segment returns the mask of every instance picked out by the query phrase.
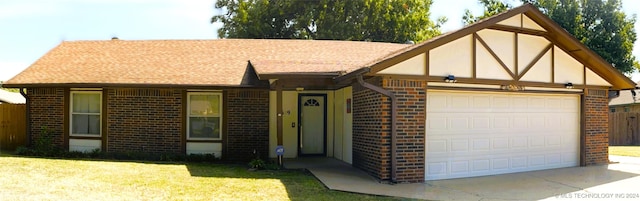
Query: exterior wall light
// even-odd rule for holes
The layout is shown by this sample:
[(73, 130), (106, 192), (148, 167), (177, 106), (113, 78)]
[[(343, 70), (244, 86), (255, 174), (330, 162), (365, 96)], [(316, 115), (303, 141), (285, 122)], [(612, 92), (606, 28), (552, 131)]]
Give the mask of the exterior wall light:
[(455, 83), (458, 81), (456, 80), (454, 75), (449, 75), (445, 77), (444, 80), (445, 82), (450, 83)]
[(572, 83), (570, 82), (565, 84), (565, 88), (569, 89), (573, 89), (574, 87)]

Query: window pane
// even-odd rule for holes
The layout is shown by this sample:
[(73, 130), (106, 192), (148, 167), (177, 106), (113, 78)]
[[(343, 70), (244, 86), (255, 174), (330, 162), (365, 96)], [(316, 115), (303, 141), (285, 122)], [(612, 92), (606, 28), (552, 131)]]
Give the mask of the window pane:
[(100, 111), (100, 94), (94, 94), (74, 93), (73, 96), (73, 112), (88, 113), (99, 113)]
[(190, 117), (189, 137), (192, 138), (220, 138), (220, 125), (219, 127), (220, 117)]
[(214, 115), (218, 116), (219, 114), (219, 99), (220, 99), (219, 95), (191, 95), (190, 98), (190, 114), (193, 115)]
[(84, 134), (88, 133), (88, 128), (89, 124), (88, 123), (89, 119), (88, 116), (90, 115), (79, 115), (75, 114), (73, 115), (72, 116), (72, 133), (75, 134)]
[(73, 114), (72, 117), (72, 134), (84, 134), (99, 135), (100, 133), (100, 116), (98, 115), (89, 115), (77, 114)]
[(100, 116), (98, 115), (88, 115), (89, 117), (89, 125), (88, 134), (100, 135)]

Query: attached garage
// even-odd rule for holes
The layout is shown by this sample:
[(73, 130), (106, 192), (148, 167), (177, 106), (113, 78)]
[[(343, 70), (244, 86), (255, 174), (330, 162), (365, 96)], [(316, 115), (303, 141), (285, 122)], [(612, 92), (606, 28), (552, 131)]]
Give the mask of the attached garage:
[(579, 166), (580, 106), (579, 95), (575, 94), (506, 93), (495, 92), (427, 90), (426, 143), (426, 167), (425, 180), (458, 178), (499, 174), (565, 167)]
[(531, 5), (527, 4), (511, 10), (391, 54), (369, 66), (335, 80), (348, 80), (349, 76), (357, 77), (358, 83), (353, 85), (353, 164), (379, 179), (394, 182), (413, 182), (481, 176), (608, 163), (608, 100), (622, 90), (634, 88), (636, 84), (573, 37), (561, 27)]

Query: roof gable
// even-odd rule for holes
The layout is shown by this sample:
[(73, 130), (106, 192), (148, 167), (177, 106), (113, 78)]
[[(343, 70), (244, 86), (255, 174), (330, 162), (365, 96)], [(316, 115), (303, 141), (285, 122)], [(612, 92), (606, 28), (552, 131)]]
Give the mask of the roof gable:
[[(398, 64), (425, 53), (429, 54), (445, 44), (458, 43), (463, 40), (462, 44), (469, 44), (474, 43), (472, 48), (480, 54), (484, 54), (488, 58), (495, 57), (503, 51), (515, 51), (512, 46), (497, 47), (485, 38), (498, 34), (501, 30), (507, 30), (516, 36), (527, 35), (550, 41), (547, 45), (542, 45), (539, 49), (543, 50), (540, 55), (530, 55), (534, 59), (555, 62), (550, 58), (565, 51), (571, 59), (560, 60), (559, 62), (567, 61), (571, 65), (566, 67), (559, 64), (560, 68), (555, 70), (546, 70), (550, 73), (567, 68), (572, 69), (572, 60), (587, 68), (583, 70), (566, 70), (562, 72), (579, 72), (580, 77), (570, 75), (548, 81), (557, 83), (568, 82), (587, 82), (578, 80), (590, 80), (589, 83), (595, 83), (603, 85), (603, 81), (614, 89), (629, 89), (635, 87), (635, 83), (621, 73), (599, 56), (585, 46), (536, 8), (529, 4), (521, 6), (483, 20), (456, 31), (447, 33), (390, 55), (370, 64), (371, 68), (369, 75), (373, 75), (379, 72), (390, 72), (389, 68), (398, 68)], [(516, 80), (526, 81), (532, 77), (523, 77), (522, 70), (535, 69), (520, 62), (502, 58), (496, 61), (488, 60), (483, 62), (493, 66), (504, 66), (505, 75), (501, 69), (494, 70), (491, 68), (487, 69), (470, 71), (464, 70), (456, 73), (456, 77), (460, 74), (475, 78), (476, 73), (490, 73), (485, 76), (506, 80), (512, 77)], [(470, 55), (465, 57), (465, 53), (457, 51), (456, 48), (450, 48), (453, 52), (444, 54), (452, 54), (449, 56), (458, 56), (453, 63), (472, 63)], [(553, 49), (546, 52), (545, 48), (551, 48), (558, 51), (552, 56)], [(510, 63), (517, 63), (518, 67), (511, 66)], [(450, 68), (454, 68), (458, 65), (452, 64)], [(487, 52), (483, 49), (493, 49)], [(492, 31), (497, 33), (485, 34)], [(517, 37), (511, 40), (519, 40)], [(430, 55), (427, 55), (427, 63)]]

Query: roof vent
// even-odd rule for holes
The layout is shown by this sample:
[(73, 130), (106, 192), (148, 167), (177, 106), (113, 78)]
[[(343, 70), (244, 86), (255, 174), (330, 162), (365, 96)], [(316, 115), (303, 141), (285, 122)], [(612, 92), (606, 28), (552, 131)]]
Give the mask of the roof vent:
[(111, 38), (111, 40), (119, 40), (119, 38), (114, 36), (114, 37)]

